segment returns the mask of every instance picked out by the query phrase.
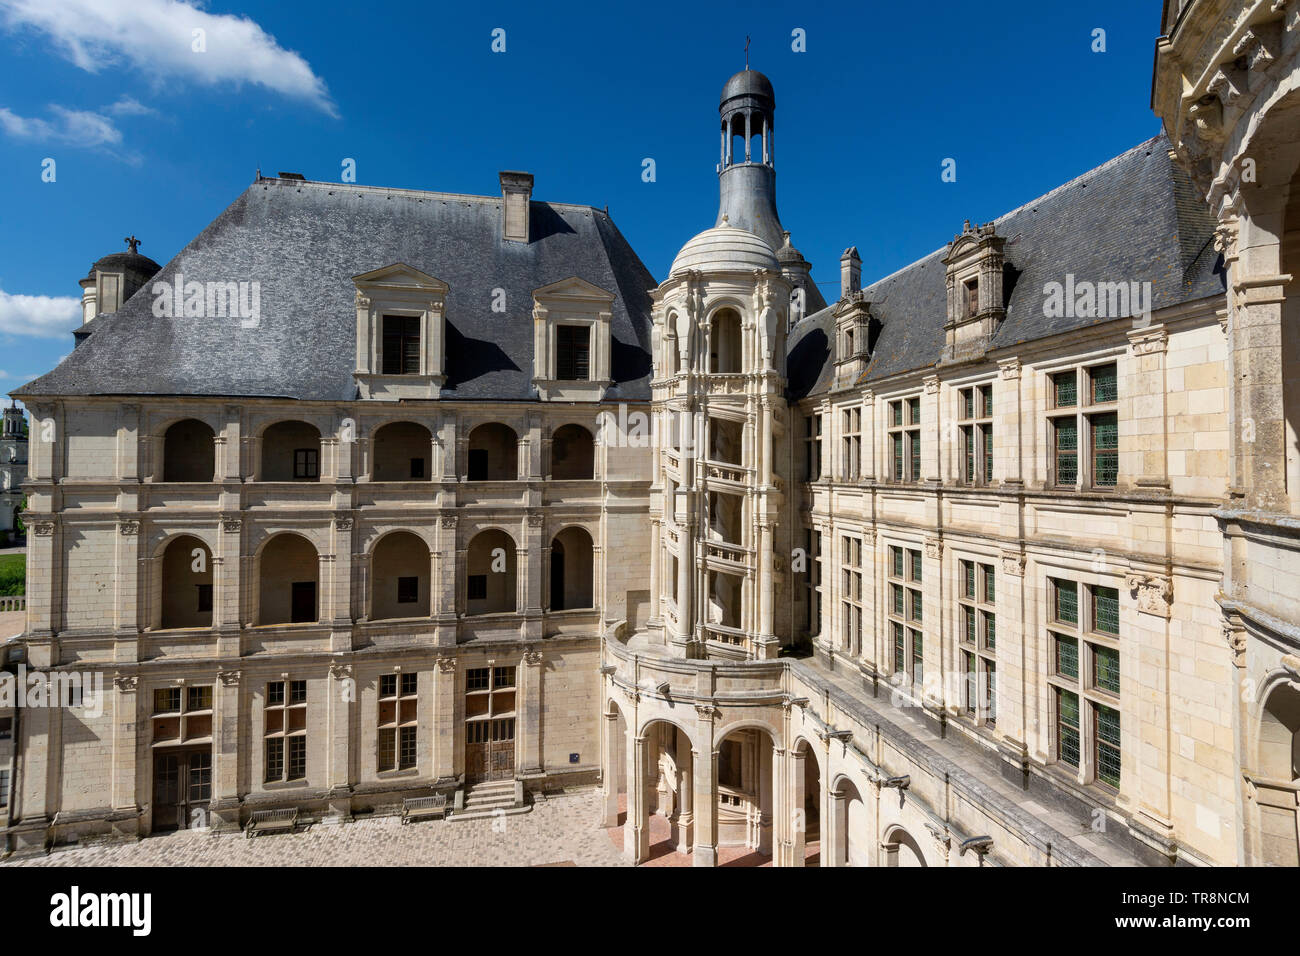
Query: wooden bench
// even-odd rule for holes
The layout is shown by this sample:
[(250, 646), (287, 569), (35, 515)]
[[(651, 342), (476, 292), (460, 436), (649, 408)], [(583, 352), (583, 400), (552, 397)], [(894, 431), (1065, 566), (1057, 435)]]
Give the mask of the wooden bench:
[(447, 798), (445, 794), (437, 794), (430, 796), (403, 799), (402, 824), (406, 825), (415, 819), (426, 817), (445, 817), (447, 809)]
[(245, 838), (250, 838), (256, 834), (272, 830), (294, 830), (298, 820), (298, 808), (278, 808), (277, 809), (259, 810), (253, 812), (245, 827)]

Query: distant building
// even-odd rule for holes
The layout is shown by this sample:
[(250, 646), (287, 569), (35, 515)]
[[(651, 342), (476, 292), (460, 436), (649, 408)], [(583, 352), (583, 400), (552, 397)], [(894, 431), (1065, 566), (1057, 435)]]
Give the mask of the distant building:
[(14, 404), (4, 410), (0, 430), (0, 531), (13, 533), (17, 528), (23, 499), (22, 485), (27, 478), (28, 449), (29, 440), (26, 419), (22, 411)]

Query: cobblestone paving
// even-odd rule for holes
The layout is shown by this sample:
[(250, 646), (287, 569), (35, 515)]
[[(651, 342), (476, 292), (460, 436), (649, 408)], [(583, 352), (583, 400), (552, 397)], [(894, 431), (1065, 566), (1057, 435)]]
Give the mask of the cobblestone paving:
[(519, 815), (464, 821), (425, 821), (402, 826), (398, 816), (359, 820), (342, 826), (317, 825), (296, 834), (268, 834), (248, 840), (242, 834), (189, 831), (153, 837), (132, 843), (109, 843), (57, 849), (48, 855), (13, 861), (5, 865), (72, 866), (528, 866), (569, 863), (584, 866), (624, 866), (628, 864), (605, 830), (598, 828), (599, 792), (589, 790), (538, 800), (531, 812)]

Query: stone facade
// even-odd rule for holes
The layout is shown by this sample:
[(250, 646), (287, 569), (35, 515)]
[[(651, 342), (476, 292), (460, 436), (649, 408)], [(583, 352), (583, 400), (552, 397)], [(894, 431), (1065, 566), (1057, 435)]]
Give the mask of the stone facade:
[[(27, 631), (7, 650), (46, 686), (73, 672), (100, 676), (104, 705), (9, 710), (22, 761), (5, 834), (12, 849), (205, 824), (232, 829), (263, 808), (294, 806), (313, 820), (398, 810), (404, 798), (443, 792), (459, 810), (477, 783), (511, 780), (519, 793), (600, 781), (600, 824), (621, 826), (629, 859), (648, 859), (652, 814), (666, 817), (675, 849), (714, 866), (721, 848), (742, 847), (800, 866), (815, 842), (823, 865), (919, 866), (1292, 863), (1296, 861), (1298, 666), (1290, 338), (1290, 190), (1300, 153), (1290, 108), (1297, 26), (1290, 3), (1195, 3), (1169, 6), (1154, 95), (1169, 132), (990, 224), (966, 224), (941, 251), (865, 288), (856, 247), (843, 254), (839, 300), (824, 304), (776, 214), (772, 84), (748, 69), (724, 86), (718, 220), (685, 244), (660, 286), (631, 267), (610, 220), (582, 207), (532, 204), (529, 174), (502, 173), (503, 200), (377, 191), (338, 197), (324, 184), (258, 181), (205, 247), (238, 255), (221, 230), (265, 222), (261, 256), (277, 254), (282, 205), (328, 224), (338, 203), (437, 217), (454, 201), (477, 236), (543, 262), (558, 218), (593, 243), (586, 259), (514, 274), (498, 288), (517, 327), (508, 337), (466, 318), (465, 287), (484, 282), (431, 240), (386, 248), (294, 289), (320, 303), (334, 336), (312, 367), (276, 381), (293, 354), (249, 339), (247, 391), (231, 398), (229, 378), (162, 399), (178, 362), (135, 367), (151, 384), (125, 402), (77, 386), (90, 375), (106, 393), (139, 356), (105, 353), (112, 317), (91, 317), (69, 363), (19, 391), (43, 439), (31, 453)], [(221, 332), (198, 325), (172, 331), (202, 345)], [(1220, 213), (1220, 255), (1198, 188)], [(1218, 74), (1205, 65), (1229, 47), (1236, 58)], [(1244, 149), (1262, 178), (1240, 183)], [(273, 327), (276, 288), (262, 296)]]

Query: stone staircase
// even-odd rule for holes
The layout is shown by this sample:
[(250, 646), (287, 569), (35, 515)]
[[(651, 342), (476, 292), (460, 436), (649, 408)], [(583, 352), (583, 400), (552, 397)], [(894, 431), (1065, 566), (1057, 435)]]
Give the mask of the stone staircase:
[(447, 818), (454, 821), (461, 821), (527, 813), (533, 808), (525, 797), (522, 782), (513, 780), (503, 780), (478, 783), (457, 794), (458, 798), (463, 794), (463, 801), (458, 799), (456, 808)]

